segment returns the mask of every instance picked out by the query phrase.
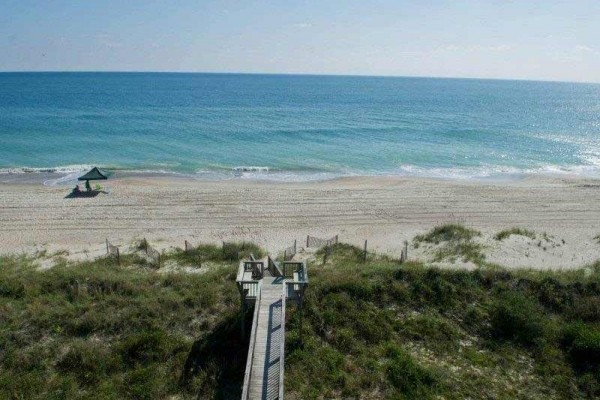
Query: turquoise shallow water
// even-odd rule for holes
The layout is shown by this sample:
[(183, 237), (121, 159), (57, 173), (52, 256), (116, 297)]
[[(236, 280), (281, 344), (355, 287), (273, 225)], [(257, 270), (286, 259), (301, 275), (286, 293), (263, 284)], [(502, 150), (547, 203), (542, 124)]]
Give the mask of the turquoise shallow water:
[[(266, 75), (127, 73), (1, 73), (0, 78), (0, 173), (48, 172), (65, 173), (96, 165), (119, 170), (174, 173), (213, 179), (226, 179), (235, 177), (286, 180), (324, 179), (348, 175), (412, 175), (457, 178), (511, 177), (532, 173), (564, 173), (600, 177), (600, 85), (589, 84), (453, 79)], [(235, 173), (234, 167), (247, 167)]]

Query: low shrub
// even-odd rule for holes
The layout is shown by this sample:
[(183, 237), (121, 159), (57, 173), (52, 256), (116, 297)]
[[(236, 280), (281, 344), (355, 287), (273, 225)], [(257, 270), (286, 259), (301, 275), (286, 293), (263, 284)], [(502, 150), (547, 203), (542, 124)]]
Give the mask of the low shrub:
[(579, 322), (575, 322), (568, 325), (565, 329), (563, 334), (562, 343), (568, 352), (571, 359), (574, 364), (578, 369), (586, 371), (596, 371), (600, 372), (600, 326)]
[(535, 301), (518, 292), (508, 292), (501, 295), (499, 299), (494, 302), (490, 312), (491, 333), (495, 338), (503, 340), (513, 341), (526, 346), (540, 345), (550, 335), (550, 323), (541, 306)]
[(391, 384), (397, 389), (400, 394), (401, 398), (412, 399), (423, 399), (432, 397), (436, 382), (434, 374), (429, 370), (420, 365), (407, 353), (401, 348), (394, 344), (390, 344), (387, 348), (387, 357), (388, 361), (386, 371)]

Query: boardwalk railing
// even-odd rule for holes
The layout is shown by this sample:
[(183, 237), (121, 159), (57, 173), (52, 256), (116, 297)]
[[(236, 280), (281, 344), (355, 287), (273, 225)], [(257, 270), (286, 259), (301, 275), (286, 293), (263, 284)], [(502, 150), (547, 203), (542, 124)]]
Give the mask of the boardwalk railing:
[(283, 274), (278, 264), (269, 256), (268, 257), (268, 269), (274, 277), (279, 277), (283, 276)]
[(281, 299), (282, 305), (281, 312), (280, 331), (281, 329), (280, 351), (279, 368), (280, 366), (279, 375), (279, 391), (278, 400), (283, 400), (284, 394), (284, 390), (285, 354), (285, 335), (286, 313), (286, 305), (287, 289), (287, 285), (283, 285), (283, 291)]
[(287, 279), (294, 278), (293, 274), (297, 272), (301, 272), (302, 268), (303, 268), (304, 264), (303, 262), (284, 262), (283, 265), (283, 277)]
[(249, 400), (249, 388), (250, 380), (252, 373), (252, 369), (254, 352), (256, 341), (256, 333), (257, 329), (260, 306), (261, 299), (260, 282), (257, 282), (257, 292), (254, 312), (253, 317), (252, 327), (247, 358), (246, 368), (244, 377), (242, 397), (240, 398), (243, 400)]
[(114, 256), (117, 262), (117, 265), (120, 265), (120, 254), (119, 249), (118, 247), (113, 245), (106, 238), (106, 243), (107, 255), (112, 256)]
[(308, 235), (307, 236), (306, 246), (307, 248), (314, 247), (312, 248), (316, 247), (319, 248), (325, 246), (330, 246), (338, 243), (338, 234), (333, 237), (329, 239), (323, 239)]
[(243, 264), (243, 271), (251, 271), (252, 273), (252, 279), (262, 279), (264, 275), (264, 269), (265, 269), (263, 261), (244, 261)]

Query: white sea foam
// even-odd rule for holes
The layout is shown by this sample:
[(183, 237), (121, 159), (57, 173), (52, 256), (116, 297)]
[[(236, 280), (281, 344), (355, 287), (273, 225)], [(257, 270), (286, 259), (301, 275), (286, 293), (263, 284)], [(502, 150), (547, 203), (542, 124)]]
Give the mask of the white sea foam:
[(92, 165), (78, 164), (76, 165), (71, 165), (52, 167), (22, 167), (0, 168), (0, 174), (8, 174), (31, 173), (57, 173), (61, 174), (87, 171), (93, 167)]
[[(573, 176), (593, 178), (600, 178), (600, 157), (588, 156), (585, 161), (587, 165), (557, 165), (549, 164), (526, 168), (495, 165), (484, 165), (468, 167), (426, 167), (409, 164), (404, 164), (393, 170), (383, 171), (342, 168), (336, 170), (333, 166), (328, 166), (327, 170), (310, 169), (306, 170), (290, 170), (276, 169), (266, 166), (242, 166), (231, 168), (213, 168), (201, 169), (191, 172), (185, 172), (154, 168), (146, 169), (133, 169), (121, 170), (119, 176), (136, 175), (166, 175), (212, 181), (241, 179), (248, 180), (282, 182), (297, 182), (324, 181), (343, 177), (362, 176), (387, 176), (414, 177), (455, 180), (511, 180), (520, 179), (528, 175)], [(48, 186), (69, 184), (77, 182), (78, 176), (92, 167), (91, 165), (68, 165), (59, 167), (36, 168), (25, 167), (0, 169), (0, 174), (11, 175), (18, 179), (19, 174), (29, 181), (38, 173), (41, 181)]]

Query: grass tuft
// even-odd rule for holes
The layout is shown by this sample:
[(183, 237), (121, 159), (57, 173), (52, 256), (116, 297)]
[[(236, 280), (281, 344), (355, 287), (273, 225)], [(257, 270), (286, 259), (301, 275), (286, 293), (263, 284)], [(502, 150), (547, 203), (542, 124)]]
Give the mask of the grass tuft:
[[(518, 227), (514, 227), (512, 228), (503, 230), (499, 232), (495, 235), (495, 240), (501, 241), (513, 235), (517, 235), (527, 237), (533, 240), (536, 240), (536, 235), (533, 231)], [(538, 248), (540, 245), (538, 243)]]
[(471, 262), (479, 266), (484, 265), (485, 259), (483, 252), (484, 246), (474, 241), (474, 238), (482, 234), (475, 230), (467, 228), (459, 224), (446, 224), (434, 228), (426, 234), (417, 236), (413, 239), (416, 246), (420, 243), (427, 243), (441, 246), (435, 250), (432, 261), (439, 262), (447, 260), (453, 263), (459, 259), (465, 262)]
[(438, 244), (442, 242), (455, 241), (467, 241), (472, 239), (476, 236), (481, 236), (480, 232), (465, 227), (459, 224), (444, 224), (436, 227), (426, 234), (416, 236), (414, 240), (417, 242), (424, 242)]

